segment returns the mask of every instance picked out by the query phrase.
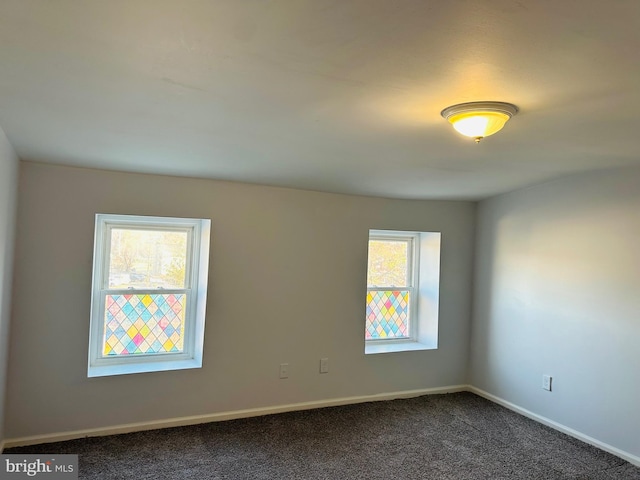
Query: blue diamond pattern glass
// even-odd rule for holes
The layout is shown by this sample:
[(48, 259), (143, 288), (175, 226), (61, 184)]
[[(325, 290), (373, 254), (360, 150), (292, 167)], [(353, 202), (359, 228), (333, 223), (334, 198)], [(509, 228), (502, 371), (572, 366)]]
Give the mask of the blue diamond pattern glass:
[(110, 294), (106, 296), (104, 344), (103, 342), (103, 356), (169, 353), (178, 353), (183, 351), (184, 335), (184, 324), (186, 301), (186, 294)]
[(366, 313), (366, 321), (365, 338), (368, 340), (385, 339), (404, 338), (409, 338), (409, 290), (392, 290), (378, 291), (372, 290), (367, 292)]

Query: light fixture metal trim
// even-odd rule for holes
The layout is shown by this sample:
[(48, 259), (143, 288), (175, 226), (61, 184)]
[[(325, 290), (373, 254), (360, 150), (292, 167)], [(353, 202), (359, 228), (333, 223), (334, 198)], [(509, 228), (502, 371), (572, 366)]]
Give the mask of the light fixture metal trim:
[(492, 135), (501, 130), (506, 122), (518, 112), (518, 107), (512, 104), (504, 102), (486, 101), (470, 102), (453, 105), (442, 110), (441, 115), (452, 124), (457, 131), (464, 135), (471, 137), (478, 143), (482, 138)]

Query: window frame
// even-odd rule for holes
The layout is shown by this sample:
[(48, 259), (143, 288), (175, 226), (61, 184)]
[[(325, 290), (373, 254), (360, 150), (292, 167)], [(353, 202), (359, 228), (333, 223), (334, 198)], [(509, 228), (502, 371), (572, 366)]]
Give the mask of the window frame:
[(408, 327), (408, 336), (389, 338), (365, 338), (366, 342), (372, 344), (382, 344), (386, 343), (391, 344), (401, 342), (416, 341), (418, 332), (417, 323), (413, 317), (418, 317), (418, 301), (419, 269), (420, 250), (419, 247), (419, 233), (415, 232), (377, 230), (370, 230), (367, 247), (371, 241), (388, 241), (403, 242), (407, 244), (407, 277), (405, 286), (382, 286), (370, 287), (367, 280), (367, 292), (374, 291), (386, 291), (395, 290), (399, 291), (408, 290), (410, 299), (409, 302), (409, 310), (407, 319)]
[[(210, 219), (201, 219), (112, 214), (96, 214), (95, 223), (89, 348), (88, 357), (88, 377), (92, 377), (194, 368), (201, 368), (202, 363), (208, 275), (210, 232)], [(132, 294), (186, 294), (184, 321), (183, 348), (181, 352), (168, 352), (144, 354), (108, 356), (104, 354), (105, 309), (107, 295)], [(185, 281), (184, 288), (158, 289), (147, 288), (135, 289), (109, 289), (109, 274), (112, 231), (119, 228), (130, 230), (165, 231), (187, 232), (187, 249), (185, 263)]]

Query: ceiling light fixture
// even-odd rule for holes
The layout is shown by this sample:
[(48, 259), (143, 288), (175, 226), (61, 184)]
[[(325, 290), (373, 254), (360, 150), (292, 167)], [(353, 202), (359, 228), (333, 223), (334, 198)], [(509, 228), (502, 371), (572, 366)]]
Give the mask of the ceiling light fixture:
[(518, 112), (518, 108), (513, 104), (501, 102), (469, 102), (451, 106), (444, 109), (440, 114), (452, 124), (455, 130), (464, 135), (473, 138), (478, 144), (482, 138), (495, 134), (501, 130), (507, 121)]

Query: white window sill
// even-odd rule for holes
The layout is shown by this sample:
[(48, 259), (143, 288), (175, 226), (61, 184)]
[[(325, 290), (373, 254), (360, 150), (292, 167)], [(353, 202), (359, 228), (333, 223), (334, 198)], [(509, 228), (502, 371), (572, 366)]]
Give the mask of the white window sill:
[(365, 342), (365, 354), (378, 354), (400, 352), (411, 351), (432, 350), (437, 349), (437, 342), (427, 343), (423, 343), (415, 341), (395, 341), (391, 342)]
[(88, 377), (100, 377), (118, 375), (141, 373), (176, 370), (198, 368), (202, 368), (202, 361), (194, 359), (185, 359), (181, 360), (156, 361), (132, 363), (118, 363), (95, 366), (89, 366), (88, 373)]

